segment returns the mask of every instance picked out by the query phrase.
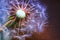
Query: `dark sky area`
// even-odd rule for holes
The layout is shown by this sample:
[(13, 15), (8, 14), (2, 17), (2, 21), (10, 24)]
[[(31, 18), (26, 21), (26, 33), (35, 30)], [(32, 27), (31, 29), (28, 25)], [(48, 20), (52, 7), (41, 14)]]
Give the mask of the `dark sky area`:
[(47, 10), (45, 11), (49, 14), (48, 15), (49, 27), (48, 28), (49, 32), (48, 30), (50, 37), (51, 35), (50, 39), (47, 40), (60, 40), (60, 15), (59, 17), (60, 13), (60, 4), (59, 0), (40, 0), (43, 4), (47, 6)]

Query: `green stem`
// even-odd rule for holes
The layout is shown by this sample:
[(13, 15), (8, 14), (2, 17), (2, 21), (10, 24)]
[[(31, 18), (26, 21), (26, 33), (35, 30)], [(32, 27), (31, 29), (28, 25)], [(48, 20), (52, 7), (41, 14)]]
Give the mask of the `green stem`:
[(0, 34), (0, 40), (3, 40), (3, 31), (1, 31)]

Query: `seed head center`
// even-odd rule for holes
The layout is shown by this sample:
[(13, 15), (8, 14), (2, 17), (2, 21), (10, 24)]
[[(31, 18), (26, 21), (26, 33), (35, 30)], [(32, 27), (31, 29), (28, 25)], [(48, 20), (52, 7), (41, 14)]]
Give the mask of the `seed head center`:
[(26, 14), (23, 10), (19, 9), (21, 10), (17, 10), (16, 15), (18, 18), (25, 18), (26, 16)]

